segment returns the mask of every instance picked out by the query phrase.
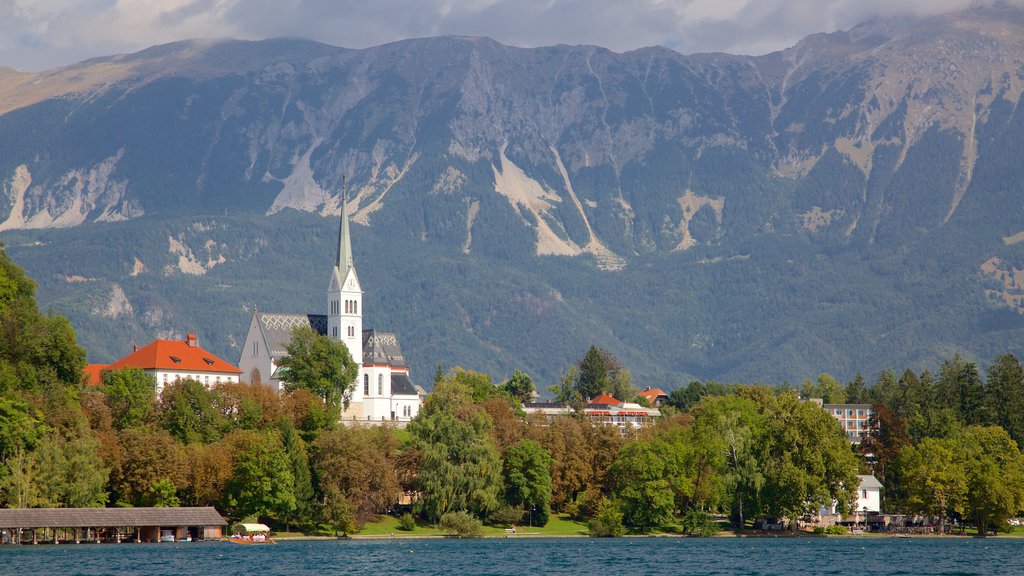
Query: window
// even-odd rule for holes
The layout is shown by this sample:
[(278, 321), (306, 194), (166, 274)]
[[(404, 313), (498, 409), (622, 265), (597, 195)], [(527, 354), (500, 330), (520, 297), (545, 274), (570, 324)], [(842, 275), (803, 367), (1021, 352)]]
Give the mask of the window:
[(378, 396), (383, 395), (383, 374), (378, 374), (378, 390), (377, 394), (380, 395)]
[(357, 301), (353, 301), (353, 314), (358, 314), (358, 303)]
[(335, 339), (339, 338), (338, 337), (338, 330), (337, 326), (333, 326), (335, 327), (332, 327), (332, 337)]
[(364, 388), (363, 392), (364, 396), (368, 396), (369, 394), (369, 376), (368, 374), (364, 374)]
[(257, 356), (258, 354), (258, 341), (254, 341), (253, 343), (253, 347), (252, 352), (253, 356)]
[(348, 329), (348, 336), (350, 337), (354, 337), (355, 335), (355, 331), (353, 326), (349, 326)]

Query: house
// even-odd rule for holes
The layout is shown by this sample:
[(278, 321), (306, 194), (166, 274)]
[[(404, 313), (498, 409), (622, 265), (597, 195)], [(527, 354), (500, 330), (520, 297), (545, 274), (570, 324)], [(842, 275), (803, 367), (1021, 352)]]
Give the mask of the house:
[(646, 399), (650, 406), (659, 408), (669, 400), (669, 394), (658, 388), (652, 388), (649, 386), (642, 391), (638, 395)]
[(873, 513), (877, 513), (881, 512), (881, 493), (883, 486), (873, 475), (858, 475), (860, 482), (855, 503), (854, 510), (862, 512)]
[(155, 380), (157, 393), (161, 393), (167, 385), (182, 379), (192, 379), (200, 382), (209, 388), (221, 383), (238, 382), (241, 370), (200, 347), (196, 335), (190, 332), (184, 340), (168, 340), (158, 339), (141, 348), (136, 347), (132, 353), (111, 364), (89, 364), (85, 370), (86, 383), (95, 385), (102, 384), (101, 375), (104, 370), (116, 370), (128, 368), (136, 368), (140, 369)]
[[(623, 431), (642, 428), (651, 425), (660, 415), (660, 411), (655, 408), (647, 408), (635, 403), (622, 402), (605, 392), (590, 400), (583, 409), (584, 415), (595, 424), (613, 426)], [(523, 404), (523, 410), (528, 415), (542, 415), (549, 421), (561, 416), (568, 416), (572, 414), (572, 408), (566, 404), (546, 402), (532, 402)]]
[(238, 365), (250, 383), (266, 385), (279, 392), (284, 390), (285, 382), (280, 369), (280, 359), (286, 355), (292, 332), (298, 326), (308, 327), (317, 333), (344, 343), (353, 360), (359, 367), (357, 380), (350, 392), (349, 406), (341, 415), (342, 422), (351, 425), (393, 422), (402, 425), (417, 416), (425, 391), (411, 382), (408, 365), (401, 350), (397, 336), (393, 333), (363, 328), (362, 289), (354, 264), (350, 238), (347, 202), (343, 196), (342, 201), (336, 257), (330, 268), (326, 298), (326, 314), (253, 312)]

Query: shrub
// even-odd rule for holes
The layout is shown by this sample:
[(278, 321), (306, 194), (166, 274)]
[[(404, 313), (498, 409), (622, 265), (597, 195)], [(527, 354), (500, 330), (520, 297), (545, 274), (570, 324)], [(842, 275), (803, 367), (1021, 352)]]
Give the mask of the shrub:
[(511, 506), (505, 506), (492, 513), (488, 518), (489, 523), (496, 526), (506, 526), (520, 524), (524, 514), (523, 509)]
[(682, 529), (683, 533), (691, 536), (702, 537), (707, 537), (716, 535), (719, 531), (718, 525), (708, 513), (697, 509), (690, 509), (683, 517), (681, 521)]
[(623, 514), (616, 503), (605, 498), (598, 503), (596, 513), (588, 524), (588, 528), (593, 536), (602, 537), (615, 537), (623, 535), (626, 532), (623, 524)]
[(416, 526), (414, 517), (408, 512), (399, 517), (398, 523), (398, 529), (405, 531), (413, 531)]
[(463, 538), (478, 537), (482, 535), (482, 524), (476, 517), (464, 511), (448, 512), (442, 516), (439, 523), (439, 527), (447, 532), (449, 535)]
[(847, 534), (847, 527), (840, 525), (833, 525), (825, 528), (825, 533), (833, 535), (843, 535)]

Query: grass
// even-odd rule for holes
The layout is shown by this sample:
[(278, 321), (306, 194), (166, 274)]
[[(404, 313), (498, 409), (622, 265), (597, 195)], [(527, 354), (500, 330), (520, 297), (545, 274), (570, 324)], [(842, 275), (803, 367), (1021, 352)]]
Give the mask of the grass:
[[(406, 537), (445, 536), (445, 532), (428, 524), (417, 523), (416, 529), (412, 531), (403, 531), (398, 529), (398, 519), (391, 516), (380, 516), (376, 521), (366, 523), (362, 529), (353, 534), (357, 536), (383, 536)], [(574, 536), (587, 535), (589, 532), (585, 524), (573, 520), (565, 515), (551, 515), (548, 524), (542, 527), (538, 526), (516, 525), (516, 535), (543, 536)], [(481, 533), (486, 537), (505, 537), (505, 526), (494, 527), (484, 525)]]

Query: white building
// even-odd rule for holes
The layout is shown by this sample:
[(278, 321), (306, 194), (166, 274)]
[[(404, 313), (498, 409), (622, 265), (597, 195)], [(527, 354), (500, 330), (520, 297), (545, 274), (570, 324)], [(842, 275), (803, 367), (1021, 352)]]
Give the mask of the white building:
[(881, 483), (872, 475), (858, 475), (860, 482), (855, 503), (854, 510), (861, 513), (865, 512), (872, 513), (877, 513), (881, 512), (881, 491), (883, 487)]
[[(653, 408), (647, 408), (635, 403), (629, 403), (621, 401), (606, 393), (602, 393), (587, 403), (583, 409), (583, 414), (592, 422), (598, 425), (613, 426), (623, 431), (643, 428), (652, 425), (660, 415), (660, 410)], [(528, 415), (543, 415), (549, 422), (558, 417), (570, 416), (573, 412), (571, 407), (565, 404), (546, 402), (532, 402), (523, 404), (523, 410)]]
[(283, 388), (278, 362), (286, 353), (293, 329), (299, 326), (309, 326), (316, 332), (345, 344), (353, 360), (359, 367), (358, 379), (351, 393), (349, 407), (342, 415), (342, 422), (354, 424), (379, 423), (387, 421), (409, 422), (418, 412), (424, 390), (413, 385), (409, 377), (409, 371), (395, 334), (363, 328), (362, 290), (353, 261), (346, 201), (342, 200), (337, 256), (330, 273), (326, 295), (326, 315), (257, 312), (253, 314), (238, 365), (250, 383), (268, 385), (280, 392)]
[(196, 335), (190, 333), (185, 340), (156, 340), (141, 348), (137, 348), (129, 355), (109, 365), (92, 364), (87, 367), (86, 372), (91, 384), (100, 384), (102, 371), (132, 368), (138, 368), (155, 380), (158, 396), (166, 386), (179, 380), (188, 379), (199, 381), (207, 388), (223, 383), (238, 382), (241, 370), (199, 347)]

